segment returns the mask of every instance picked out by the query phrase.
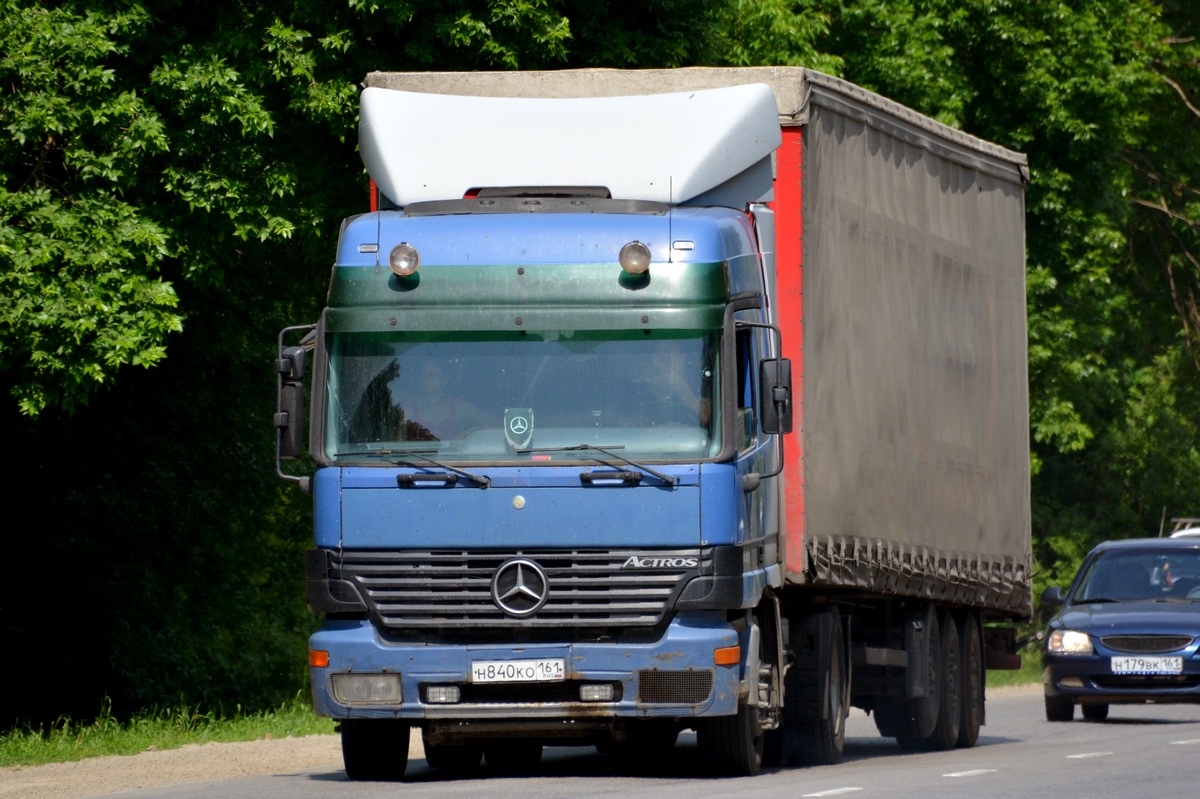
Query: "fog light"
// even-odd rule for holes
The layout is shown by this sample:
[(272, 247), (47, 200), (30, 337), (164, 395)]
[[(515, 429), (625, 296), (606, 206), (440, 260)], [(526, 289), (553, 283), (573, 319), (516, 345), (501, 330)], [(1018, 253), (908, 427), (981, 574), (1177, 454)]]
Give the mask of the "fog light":
[(596, 701), (612, 701), (614, 694), (614, 685), (606, 683), (604, 684), (585, 684), (580, 687), (580, 699), (583, 701), (595, 702)]
[(1075, 688), (1082, 688), (1084, 687), (1082, 678), (1078, 676), (1069, 676), (1061, 679), (1058, 684), (1060, 687)]
[(401, 678), (399, 673), (369, 674), (342, 673), (331, 676), (332, 692), (335, 700), (342, 705), (372, 704), (400, 704), (402, 699)]
[(434, 685), (432, 686), (427, 686), (425, 690), (427, 703), (431, 703), (452, 704), (460, 702), (461, 696), (461, 692), (459, 686), (444, 685)]

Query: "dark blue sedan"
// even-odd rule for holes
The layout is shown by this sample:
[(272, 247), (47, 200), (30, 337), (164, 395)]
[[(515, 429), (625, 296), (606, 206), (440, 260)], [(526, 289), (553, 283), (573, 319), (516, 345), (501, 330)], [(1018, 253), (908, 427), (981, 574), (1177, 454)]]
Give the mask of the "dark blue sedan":
[(1123, 540), (1101, 544), (1088, 554), (1065, 596), (1058, 586), (1045, 590), (1042, 603), (1063, 606), (1049, 623), (1042, 653), (1046, 719), (1050, 721), (1071, 721), (1078, 703), (1086, 720), (1101, 721), (1107, 718), (1110, 704), (1155, 703), (1200, 703), (1200, 538)]

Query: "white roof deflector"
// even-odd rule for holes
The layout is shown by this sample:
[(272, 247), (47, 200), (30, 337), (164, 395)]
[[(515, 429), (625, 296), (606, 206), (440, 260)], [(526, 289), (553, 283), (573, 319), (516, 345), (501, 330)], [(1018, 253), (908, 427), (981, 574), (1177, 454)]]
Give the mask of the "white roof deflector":
[(422, 201), (458, 199), (479, 188), (579, 186), (606, 187), (614, 198), (679, 204), (720, 186), (768, 157), (781, 143), (775, 96), (766, 83), (721, 88), (645, 96), (550, 99), (455, 96), (368, 88), (361, 95), (359, 143), (364, 164), (381, 193), (400, 206)]

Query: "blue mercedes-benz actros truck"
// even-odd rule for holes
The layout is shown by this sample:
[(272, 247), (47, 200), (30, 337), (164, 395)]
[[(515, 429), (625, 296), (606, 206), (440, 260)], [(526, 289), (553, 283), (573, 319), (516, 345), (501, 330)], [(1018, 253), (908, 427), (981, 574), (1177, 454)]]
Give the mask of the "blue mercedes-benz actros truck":
[(339, 722), (346, 772), (354, 779), (402, 777), (415, 729), (430, 767), (520, 772), (536, 766), (544, 745), (594, 745), (616, 756), (655, 758), (691, 729), (706, 766), (727, 774), (754, 774), (765, 763), (834, 763), (841, 757), (847, 708), (871, 711), (881, 732), (914, 749), (973, 746), (984, 718), (984, 669), (1013, 664), (1014, 624), (1029, 616), (1029, 497), (1024, 300), (1024, 157), (959, 132), (843, 81), (799, 68), (709, 70), (370, 74), (361, 98), (360, 149), (373, 186), (372, 211), (345, 220), (320, 322), (280, 334), (278, 438), (281, 459), (311, 455), (313, 474), (280, 473), (314, 496), (315, 538), (307, 560), (308, 606), (324, 618), (309, 644), (314, 709)]

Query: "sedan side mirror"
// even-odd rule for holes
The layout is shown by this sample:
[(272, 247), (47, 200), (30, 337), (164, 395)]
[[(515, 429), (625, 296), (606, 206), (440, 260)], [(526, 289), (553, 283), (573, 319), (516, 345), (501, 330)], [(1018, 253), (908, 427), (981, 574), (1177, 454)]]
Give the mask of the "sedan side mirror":
[(1052, 606), (1061, 606), (1064, 602), (1064, 596), (1062, 590), (1059, 586), (1051, 586), (1046, 588), (1041, 596), (1040, 600), (1043, 605)]

